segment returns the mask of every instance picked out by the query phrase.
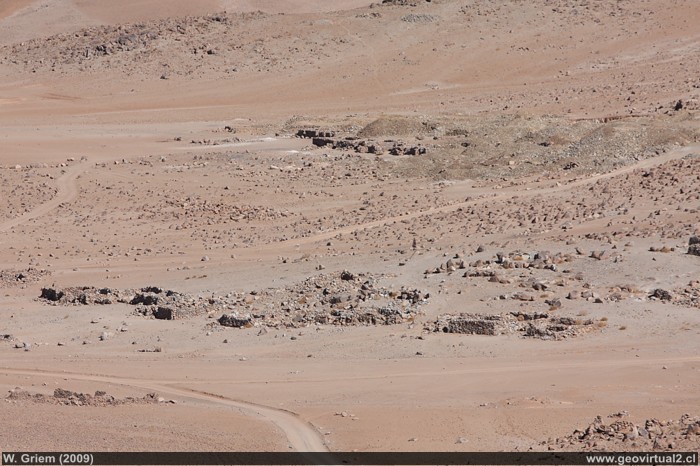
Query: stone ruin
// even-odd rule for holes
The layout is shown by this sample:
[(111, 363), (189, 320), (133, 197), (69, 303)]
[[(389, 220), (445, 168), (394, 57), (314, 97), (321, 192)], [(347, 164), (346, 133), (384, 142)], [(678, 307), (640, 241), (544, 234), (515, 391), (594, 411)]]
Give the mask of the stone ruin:
[(69, 287), (61, 289), (51, 288), (42, 288), (40, 298), (53, 305), (94, 305), (127, 304), (136, 306), (135, 313), (163, 320), (175, 320), (205, 314), (213, 310), (216, 303), (209, 300), (197, 299), (190, 295), (164, 289), (157, 287), (151, 286), (135, 290), (131, 289), (121, 290), (107, 288), (85, 287)]
[(204, 315), (212, 317), (217, 314), (222, 316), (217, 320), (221, 326), (240, 328), (256, 327), (295, 328), (318, 324), (347, 326), (352, 325), (392, 325), (413, 321), (429, 298), (429, 294), (418, 290), (401, 287), (397, 290), (381, 287), (376, 284), (380, 276), (343, 271), (335, 274), (321, 274), (284, 288), (255, 291), (248, 293), (228, 293), (223, 296), (212, 294), (206, 296), (181, 293), (152, 286), (135, 290), (131, 289), (122, 290), (90, 287), (42, 288), (40, 299), (52, 305), (99, 305), (124, 304), (135, 306), (135, 314), (162, 320), (178, 320)]
[(440, 316), (434, 321), (427, 324), (426, 330), (434, 332), (497, 336), (519, 333), (524, 337), (548, 340), (560, 340), (581, 335), (606, 325), (602, 322), (597, 323), (591, 319), (582, 320), (563, 316), (551, 316), (547, 313), (535, 313), (512, 312), (503, 314), (485, 314), (463, 313), (457, 315), (451, 314), (445, 314)]

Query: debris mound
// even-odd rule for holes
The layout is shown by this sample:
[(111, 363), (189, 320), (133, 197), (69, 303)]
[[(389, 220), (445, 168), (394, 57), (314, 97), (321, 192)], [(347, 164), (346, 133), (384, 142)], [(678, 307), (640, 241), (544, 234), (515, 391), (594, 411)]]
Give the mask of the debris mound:
[(562, 438), (552, 439), (541, 443), (551, 449), (561, 450), (604, 451), (669, 451), (673, 450), (682, 451), (691, 451), (696, 449), (700, 439), (700, 417), (687, 414), (682, 415), (679, 420), (668, 420), (648, 419), (639, 425), (620, 417), (628, 415), (623, 411), (607, 417), (617, 419), (606, 424), (601, 416), (597, 416), (587, 428), (576, 430), (571, 434)]
[(284, 288), (255, 291), (248, 293), (228, 293), (222, 296), (213, 294), (206, 296), (183, 293), (151, 286), (135, 290), (123, 290), (89, 287), (42, 288), (40, 299), (52, 305), (93, 305), (124, 304), (135, 306), (135, 313), (160, 320), (178, 320), (203, 315), (211, 316), (222, 313), (218, 321), (221, 326), (244, 328), (263, 326), (277, 328), (286, 327), (295, 328), (318, 324), (343, 325), (389, 325), (412, 321), (421, 312), (420, 308), (429, 299), (429, 294), (419, 290), (402, 287), (396, 290), (378, 286), (377, 282), (382, 276), (344, 271), (338, 273), (318, 275)]
[(85, 393), (74, 392), (60, 388), (55, 389), (53, 395), (33, 394), (28, 391), (18, 387), (10, 391), (5, 400), (11, 403), (17, 403), (26, 402), (47, 404), (69, 406), (79, 406), (102, 407), (115, 406), (131, 404), (152, 404), (165, 402), (165, 400), (156, 393), (150, 393), (140, 398), (128, 397), (119, 400), (103, 391), (96, 391), (93, 395)]
[(691, 255), (700, 256), (700, 237), (698, 236), (694, 236), (689, 239), (689, 247), (687, 253)]
[(121, 290), (106, 288), (86, 287), (42, 288), (40, 298), (53, 305), (95, 305), (128, 304), (136, 307), (136, 313), (146, 316), (151, 316), (157, 319), (168, 320), (180, 319), (208, 313), (212, 310), (216, 303), (209, 299), (202, 299), (173, 291), (151, 286), (135, 290), (131, 289)]

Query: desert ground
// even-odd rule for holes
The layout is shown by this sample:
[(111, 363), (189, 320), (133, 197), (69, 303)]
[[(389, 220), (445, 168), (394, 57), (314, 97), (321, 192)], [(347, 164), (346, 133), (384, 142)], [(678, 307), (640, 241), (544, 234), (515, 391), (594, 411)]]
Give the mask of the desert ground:
[(204, 1), (0, 0), (0, 446), (1, 450), (171, 451), (363, 451), (700, 450), (700, 21), (700, 3), (695, 0), (383, 0), (208, 0)]

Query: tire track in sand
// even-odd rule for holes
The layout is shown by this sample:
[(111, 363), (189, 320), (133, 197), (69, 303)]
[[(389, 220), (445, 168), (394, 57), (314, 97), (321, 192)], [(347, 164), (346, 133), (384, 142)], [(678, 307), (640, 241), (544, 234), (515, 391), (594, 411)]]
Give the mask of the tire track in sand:
[(265, 420), (272, 423), (285, 434), (292, 448), (300, 452), (325, 452), (329, 451), (317, 430), (309, 423), (300, 418), (296, 413), (259, 404), (232, 399), (206, 392), (192, 389), (174, 387), (161, 382), (117, 377), (33, 370), (2, 368), (0, 373), (11, 375), (54, 377), (72, 380), (90, 381), (150, 390), (163, 394), (174, 395), (187, 399), (237, 408), (249, 416)]
[[(652, 168), (674, 160), (678, 160), (694, 152), (700, 151), (700, 145), (694, 144), (675, 149), (663, 155), (642, 160), (636, 163), (624, 166), (611, 171), (577, 179), (566, 183), (560, 183), (553, 186), (537, 188), (527, 190), (522, 187), (499, 189), (477, 188), (464, 193), (473, 196), (479, 196), (478, 198), (396, 216), (390, 216), (364, 223), (326, 231), (299, 238), (293, 238), (275, 243), (265, 244), (247, 250), (259, 251), (273, 249), (286, 245), (304, 245), (331, 239), (339, 235), (344, 235), (388, 225), (394, 223), (434, 215), (454, 212), (458, 209), (510, 198), (516, 196), (523, 198), (533, 197), (539, 195), (550, 195), (565, 192), (573, 188), (590, 185), (599, 181), (631, 173), (636, 170)], [(552, 179), (549, 184), (557, 183), (556, 179)], [(244, 247), (241, 252), (246, 251)]]
[[(500, 189), (478, 188), (469, 188), (461, 194), (476, 197), (470, 200), (403, 214), (384, 217), (363, 223), (314, 233), (307, 236), (287, 239), (281, 241), (257, 245), (250, 247), (237, 247), (230, 250), (243, 257), (252, 257), (259, 258), (261, 253), (265, 253), (277, 255), (295, 250), (299, 247), (333, 239), (340, 235), (348, 235), (365, 230), (369, 230), (399, 222), (454, 212), (462, 208), (476, 206), (517, 196), (521, 199), (542, 195), (554, 195), (564, 193), (572, 189), (590, 185), (600, 181), (631, 173), (637, 170), (654, 168), (668, 162), (681, 159), (690, 154), (700, 152), (700, 144), (693, 144), (672, 150), (662, 155), (646, 159), (606, 172), (567, 181), (553, 179), (548, 181), (546, 186), (527, 189), (521, 186)], [(139, 270), (156, 270), (171, 263), (168, 259), (141, 263)], [(82, 266), (83, 269), (102, 268), (102, 265)], [(219, 260), (212, 260), (212, 266), (226, 262)], [(120, 265), (112, 264), (111, 270), (120, 270)], [(184, 256), (179, 256), (178, 261), (182, 260)], [(133, 265), (127, 265), (127, 269)]]
[(48, 213), (62, 204), (73, 200), (77, 197), (78, 193), (77, 179), (84, 170), (85, 166), (85, 162), (72, 166), (65, 170), (65, 173), (56, 181), (57, 193), (51, 200), (39, 205), (30, 211), (18, 217), (0, 223), (0, 233), (6, 232), (17, 226), (24, 224)]

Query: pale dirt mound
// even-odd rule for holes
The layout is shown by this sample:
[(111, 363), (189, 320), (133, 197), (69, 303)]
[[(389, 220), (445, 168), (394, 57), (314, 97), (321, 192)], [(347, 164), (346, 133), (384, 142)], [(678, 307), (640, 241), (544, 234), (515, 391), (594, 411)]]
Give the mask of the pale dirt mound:
[(429, 131), (428, 124), (413, 118), (409, 118), (397, 116), (386, 116), (378, 119), (370, 123), (360, 130), (357, 134), (360, 137), (373, 138), (395, 136), (414, 136), (423, 134)]
[[(424, 142), (428, 148), (427, 155), (404, 159), (391, 165), (403, 176), (424, 176), (435, 179), (501, 179), (537, 174), (559, 176), (564, 173), (573, 175), (601, 173), (659, 155), (678, 145), (686, 145), (700, 140), (700, 133), (688, 119), (688, 114), (680, 112), (676, 115), (658, 118), (629, 118), (606, 122), (602, 119), (572, 121), (566, 118), (546, 117), (527, 115), (489, 116), (468, 119), (458, 118), (439, 120), (427, 126), (432, 129), (433, 140)], [(426, 130), (426, 124), (418, 128), (415, 124), (410, 127), (415, 136)]]

